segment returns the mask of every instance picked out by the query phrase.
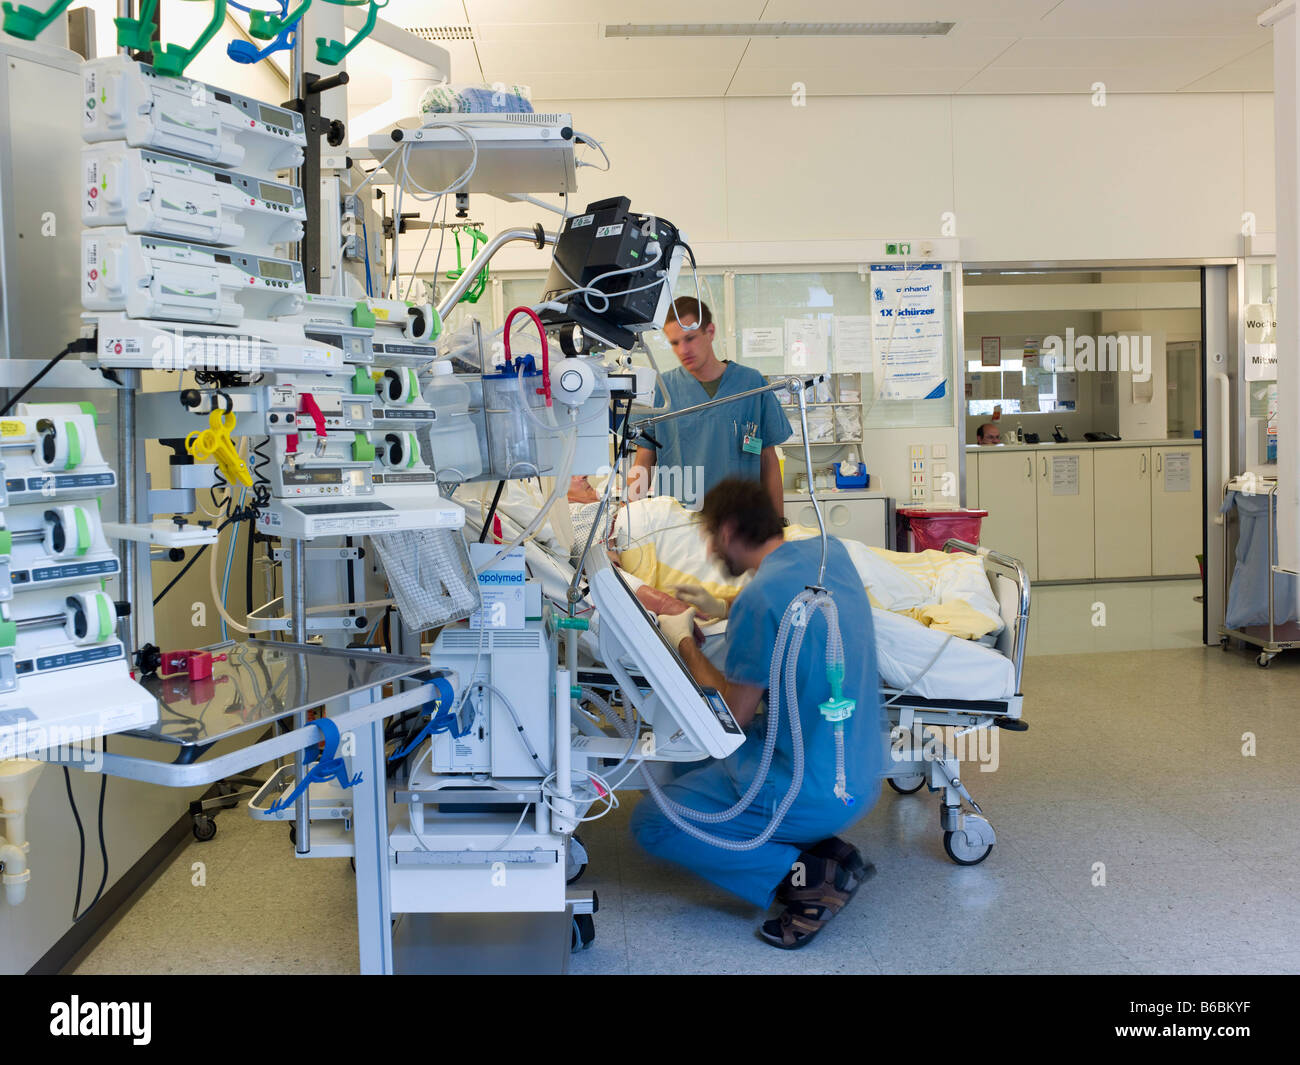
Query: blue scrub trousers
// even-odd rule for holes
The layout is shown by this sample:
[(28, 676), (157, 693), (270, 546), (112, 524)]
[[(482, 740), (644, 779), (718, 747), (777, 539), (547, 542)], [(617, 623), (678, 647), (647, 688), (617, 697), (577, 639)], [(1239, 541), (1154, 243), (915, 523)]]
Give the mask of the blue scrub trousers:
[[(631, 830), (638, 843), (652, 856), (683, 866), (716, 885), (764, 909), (772, 904), (776, 889), (805, 849), (821, 840), (844, 831), (871, 810), (875, 797), (858, 795), (853, 806), (847, 806), (832, 794), (809, 797), (806, 784), (776, 831), (766, 843), (749, 851), (729, 851), (693, 838), (670, 822), (649, 794), (642, 798), (631, 819)], [(724, 761), (715, 761), (684, 774), (662, 789), (668, 797), (685, 806), (705, 813), (728, 809), (741, 797)], [(699, 825), (705, 831), (720, 838), (746, 840), (756, 837), (769, 823), (784, 794), (784, 788), (769, 779), (751, 806), (726, 823)]]

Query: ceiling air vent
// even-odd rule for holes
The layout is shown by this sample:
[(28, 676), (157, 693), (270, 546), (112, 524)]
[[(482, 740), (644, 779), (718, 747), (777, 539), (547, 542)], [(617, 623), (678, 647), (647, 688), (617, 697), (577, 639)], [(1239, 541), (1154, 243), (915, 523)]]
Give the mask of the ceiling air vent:
[(404, 29), (411, 34), (427, 41), (435, 42), (458, 41), (470, 41), (474, 40), (473, 32), (471, 26), (411, 26)]

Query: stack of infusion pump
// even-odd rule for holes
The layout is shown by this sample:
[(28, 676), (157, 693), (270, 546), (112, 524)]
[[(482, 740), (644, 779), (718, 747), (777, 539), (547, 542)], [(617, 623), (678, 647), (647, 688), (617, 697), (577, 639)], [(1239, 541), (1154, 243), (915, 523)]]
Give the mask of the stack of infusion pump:
[(0, 679), (0, 759), (78, 747), (104, 735), (151, 724), (157, 719), (157, 702), (130, 678), (124, 644), (117, 637), (117, 611), (106, 582), (119, 574), (119, 562), (105, 538), (100, 515), (100, 499), (116, 490), (116, 476), (101, 457), (93, 413), (79, 404), (19, 404), (17, 415), (0, 418)]
[(292, 181), (308, 140), (301, 114), (186, 78), (166, 77), (120, 54), (84, 63), (82, 300), (97, 329), (98, 366), (207, 371), (209, 384), (184, 408), (173, 397), (142, 396), (141, 423), (148, 436), (181, 439), (233, 415), (230, 434), (264, 440), (245, 473), (257, 476), (259, 532), (296, 539), (461, 527), (463, 510), (438, 498), (436, 475), (420, 433), (437, 415), (421, 395), (415, 368), (433, 360), (439, 324), (434, 308), (378, 299), (352, 299), (308, 293), (301, 264), (286, 256), (309, 222), (302, 192)]

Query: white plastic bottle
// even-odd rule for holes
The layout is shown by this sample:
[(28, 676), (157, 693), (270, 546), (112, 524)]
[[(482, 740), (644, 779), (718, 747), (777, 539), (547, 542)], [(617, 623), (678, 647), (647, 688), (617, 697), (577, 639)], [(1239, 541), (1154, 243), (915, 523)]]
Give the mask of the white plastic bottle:
[(434, 409), (436, 416), (429, 429), (420, 433), (426, 458), (436, 471), (441, 483), (456, 483), (472, 479), (482, 472), (482, 462), (475, 427), (468, 413), (471, 396), (469, 386), (455, 377), (451, 363), (445, 359), (432, 364), (432, 376), (423, 389), (423, 398)]

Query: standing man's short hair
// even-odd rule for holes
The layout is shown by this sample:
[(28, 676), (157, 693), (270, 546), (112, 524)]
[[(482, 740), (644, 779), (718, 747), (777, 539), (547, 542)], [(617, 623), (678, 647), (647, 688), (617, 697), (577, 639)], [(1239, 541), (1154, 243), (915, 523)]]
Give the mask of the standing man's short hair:
[(706, 329), (713, 321), (713, 317), (707, 305), (702, 301), (690, 296), (680, 296), (673, 303), (675, 317), (666, 320), (680, 324), (684, 327), (690, 322), (696, 322), (695, 328)]
[(977, 442), (983, 443), (988, 430), (998, 428), (995, 422), (987, 422), (979, 425), (977, 429)]
[(700, 513), (704, 528), (712, 536), (725, 524), (731, 524), (735, 533), (748, 547), (759, 547), (775, 537), (784, 537), (784, 521), (777, 512), (767, 489), (761, 482), (729, 477), (717, 483), (705, 496)]

